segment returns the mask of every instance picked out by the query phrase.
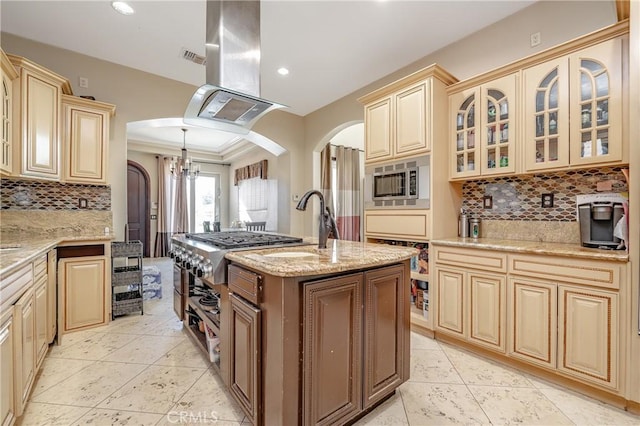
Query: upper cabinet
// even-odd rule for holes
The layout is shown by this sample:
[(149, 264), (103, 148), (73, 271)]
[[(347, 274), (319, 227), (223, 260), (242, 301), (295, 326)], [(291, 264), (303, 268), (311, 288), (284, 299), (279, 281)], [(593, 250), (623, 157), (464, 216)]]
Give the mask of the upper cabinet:
[[(64, 78), (22, 57), (7, 55), (20, 74), (20, 78), (17, 93), (14, 93), (14, 139), (20, 142), (14, 145), (14, 174), (31, 177), (60, 180), (60, 116), (62, 88), (67, 82)], [(20, 170), (16, 169), (20, 163)]]
[(110, 117), (115, 113), (115, 106), (108, 104), (68, 95), (62, 95), (63, 117), (63, 133), (64, 165), (63, 180), (67, 182), (99, 184), (107, 184), (107, 165)]
[(0, 162), (0, 174), (12, 175), (13, 171), (12, 150), (13, 101), (13, 90), (14, 80), (18, 79), (18, 74), (6, 54), (0, 48), (0, 59), (1, 63), (0, 74), (2, 86), (2, 120)]
[(374, 163), (418, 155), (430, 152), (433, 144), (433, 124), (431, 120), (434, 98), (444, 94), (444, 88), (457, 80), (437, 65), (432, 65), (426, 68), (379, 89), (359, 99), (364, 105), (365, 129), (365, 163)]
[(619, 162), (623, 160), (622, 116), (622, 39), (616, 38), (581, 50), (572, 54), (552, 60), (524, 70), (525, 116), (525, 170), (530, 171), (596, 164)]
[(517, 77), (515, 73), (483, 84), (450, 94), (449, 103), (452, 127), (450, 142), (451, 151), (455, 153), (450, 156), (451, 179), (492, 175), (500, 175), (515, 172), (515, 146), (517, 97)]

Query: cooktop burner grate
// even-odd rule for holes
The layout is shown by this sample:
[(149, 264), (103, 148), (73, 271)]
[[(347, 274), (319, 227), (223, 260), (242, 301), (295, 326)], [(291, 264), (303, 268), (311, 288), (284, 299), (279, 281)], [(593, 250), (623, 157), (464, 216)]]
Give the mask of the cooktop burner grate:
[(245, 248), (270, 245), (302, 243), (303, 239), (286, 235), (263, 233), (257, 233), (245, 231), (232, 231), (228, 232), (219, 232), (203, 233), (187, 234), (186, 238), (210, 244), (216, 247), (223, 249)]

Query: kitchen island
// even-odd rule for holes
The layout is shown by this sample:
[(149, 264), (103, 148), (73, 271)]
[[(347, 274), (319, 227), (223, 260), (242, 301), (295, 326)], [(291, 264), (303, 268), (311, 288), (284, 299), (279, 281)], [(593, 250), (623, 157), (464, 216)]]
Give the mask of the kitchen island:
[(345, 241), (329, 240), (326, 250), (309, 245), (228, 252), (225, 257), (230, 261), (228, 283), (221, 289), (221, 335), (220, 372), (229, 389), (254, 424), (344, 424), (359, 418), (395, 392), (396, 388), (409, 378), (409, 330), (410, 258), (417, 254), (416, 249)]

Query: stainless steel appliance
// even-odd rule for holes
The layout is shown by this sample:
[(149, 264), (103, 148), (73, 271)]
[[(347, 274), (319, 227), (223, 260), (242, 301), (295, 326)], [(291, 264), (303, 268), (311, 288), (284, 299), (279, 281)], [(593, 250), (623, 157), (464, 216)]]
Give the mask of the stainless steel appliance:
[(429, 183), (430, 175), (429, 156), (425, 155), (400, 162), (365, 167), (364, 194), (365, 208), (395, 207), (402, 208), (429, 208)]
[(578, 199), (578, 219), (580, 226), (580, 233), (582, 246), (589, 247), (611, 249), (620, 249), (624, 247), (620, 239), (614, 235), (614, 231), (617, 224), (623, 217), (624, 213), (623, 200), (616, 194), (595, 194), (591, 196), (584, 196)]

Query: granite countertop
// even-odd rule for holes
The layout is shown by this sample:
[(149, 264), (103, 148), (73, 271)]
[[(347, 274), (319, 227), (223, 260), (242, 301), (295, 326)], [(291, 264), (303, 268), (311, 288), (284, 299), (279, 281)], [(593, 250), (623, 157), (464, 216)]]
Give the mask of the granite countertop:
[(4, 276), (28, 263), (32, 261), (37, 257), (58, 246), (64, 243), (72, 242), (99, 241), (110, 241), (114, 239), (114, 235), (83, 236), (57, 237), (44, 237), (41, 235), (27, 236), (21, 235), (20, 238), (3, 238), (0, 244), (0, 276)]
[(583, 247), (577, 244), (556, 243), (518, 240), (508, 240), (485, 238), (451, 238), (443, 239), (431, 240), (431, 244), (438, 245), (504, 251), (512, 253), (552, 255), (597, 260), (628, 262), (629, 258), (627, 251), (623, 250), (609, 250)]
[(266, 273), (271, 275), (283, 277), (309, 276), (365, 269), (394, 263), (406, 260), (418, 254), (418, 250), (410, 247), (376, 244), (328, 239), (327, 249), (320, 249), (315, 245), (308, 245), (229, 252), (224, 256), (229, 260)]

